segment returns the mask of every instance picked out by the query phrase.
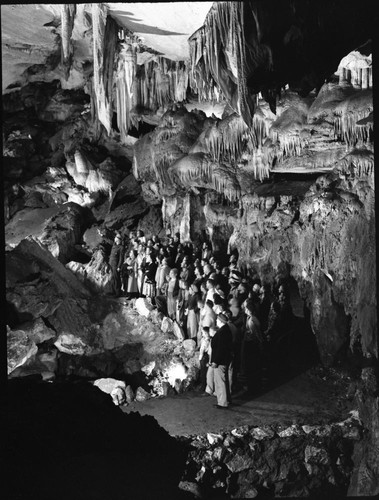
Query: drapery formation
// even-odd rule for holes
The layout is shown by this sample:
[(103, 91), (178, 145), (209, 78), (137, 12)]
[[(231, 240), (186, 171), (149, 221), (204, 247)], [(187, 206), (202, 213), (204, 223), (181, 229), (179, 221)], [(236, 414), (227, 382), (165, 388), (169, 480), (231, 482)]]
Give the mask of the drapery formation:
[(61, 7), (61, 63), (63, 67), (64, 71), (64, 76), (67, 81), (70, 71), (73, 53), (73, 47), (71, 39), (75, 18), (76, 12), (76, 4), (62, 4)]
[(165, 106), (171, 102), (180, 102), (186, 99), (188, 83), (188, 69), (186, 64), (182, 61), (173, 61), (160, 56), (158, 56), (152, 60), (138, 66), (137, 72), (136, 99), (135, 104), (144, 108), (155, 111), (161, 106)]
[(226, 98), (234, 111), (240, 114), (247, 125), (251, 126), (255, 105), (254, 100), (249, 99), (246, 83), (246, 61), (244, 27), (244, 2), (218, 2), (213, 5), (205, 20), (204, 26), (196, 32), (189, 38), (191, 67), (191, 85), (194, 92), (198, 93), (200, 99), (217, 97), (214, 82)]
[(128, 132), (132, 124), (135, 125), (131, 112), (133, 105), (132, 103), (136, 85), (135, 78), (137, 63), (137, 57), (135, 45), (123, 43), (120, 51), (118, 55), (118, 59), (116, 81), (116, 94), (117, 116), (117, 124), (120, 131), (120, 137), (122, 142), (124, 142), (128, 136)]
[(114, 71), (114, 58), (117, 39), (117, 25), (113, 19), (108, 15), (108, 8), (103, 4), (94, 4), (92, 6), (93, 37), (94, 67), (94, 89), (96, 97), (96, 104), (98, 120), (102, 123), (109, 134), (111, 130), (112, 118), (113, 111), (112, 106), (113, 75)]

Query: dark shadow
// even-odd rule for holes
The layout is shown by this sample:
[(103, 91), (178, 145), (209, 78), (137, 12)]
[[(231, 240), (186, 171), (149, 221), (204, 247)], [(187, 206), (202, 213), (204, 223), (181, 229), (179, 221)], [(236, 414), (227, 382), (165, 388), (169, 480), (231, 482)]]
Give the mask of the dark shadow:
[(7, 436), (5, 452), (7, 459), (6, 490), (5, 498), (12, 500), (32, 499), (83, 500), (124, 500), (128, 498), (135, 500), (177, 498), (189, 498), (177, 488), (184, 469), (187, 452), (185, 445), (180, 443), (159, 426), (155, 418), (134, 413), (125, 414), (113, 404), (111, 398), (97, 388), (85, 382), (51, 384), (39, 381), (34, 377), (7, 381)]

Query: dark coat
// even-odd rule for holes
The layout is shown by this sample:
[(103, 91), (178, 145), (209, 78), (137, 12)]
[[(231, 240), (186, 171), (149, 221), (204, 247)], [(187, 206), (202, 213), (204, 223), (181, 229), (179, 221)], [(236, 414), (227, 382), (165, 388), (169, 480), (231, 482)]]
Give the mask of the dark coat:
[(227, 323), (223, 325), (214, 335), (211, 340), (211, 362), (220, 365), (228, 365), (232, 358), (232, 345), (233, 339), (231, 331)]
[(123, 245), (113, 244), (110, 255), (109, 260), (109, 265), (111, 266), (112, 270), (116, 271), (117, 269), (122, 267), (124, 256), (124, 249)]

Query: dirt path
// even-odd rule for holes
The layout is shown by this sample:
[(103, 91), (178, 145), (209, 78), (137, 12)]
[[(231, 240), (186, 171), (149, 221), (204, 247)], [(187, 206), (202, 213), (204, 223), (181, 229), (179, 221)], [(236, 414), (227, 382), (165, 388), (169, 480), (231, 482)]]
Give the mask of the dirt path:
[(246, 399), (241, 395), (233, 398), (233, 404), (226, 410), (215, 409), (216, 398), (194, 392), (163, 398), (156, 398), (143, 402), (134, 402), (122, 410), (126, 412), (137, 411), (141, 414), (154, 416), (159, 424), (172, 435), (201, 434), (208, 432), (216, 432), (244, 425), (282, 424), (289, 425), (296, 422), (310, 425), (324, 423), (341, 419), (348, 415), (348, 405), (341, 409), (337, 404), (337, 399), (329, 382), (325, 381), (314, 382), (306, 372), (294, 378), (255, 398)]

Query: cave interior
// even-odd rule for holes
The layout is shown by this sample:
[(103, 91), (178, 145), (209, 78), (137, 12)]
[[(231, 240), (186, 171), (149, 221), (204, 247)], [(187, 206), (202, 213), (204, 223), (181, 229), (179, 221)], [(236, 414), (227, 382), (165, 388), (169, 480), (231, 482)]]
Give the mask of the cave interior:
[[(331, 497), (379, 495), (379, 405), (373, 85), (373, 39), (378, 20), (374, 0), (280, 0), (242, 2), (100, 3), (88, 4), (10, 4), (1, 6), (2, 60), (2, 116), (4, 219), (4, 334), (7, 363), (7, 498), (111, 499)], [(130, 231), (165, 240), (178, 233), (181, 242), (209, 243), (223, 268), (235, 254), (241, 278), (275, 289), (284, 283), (293, 314), (290, 332), (280, 345), (272, 368), (278, 371), (255, 397), (236, 396), (228, 412), (218, 412), (199, 393), (199, 351), (176, 321), (165, 317), (154, 300), (110, 296), (112, 284), (109, 254), (116, 234), (128, 243)], [(113, 395), (120, 383), (126, 399), (117, 407)]]

